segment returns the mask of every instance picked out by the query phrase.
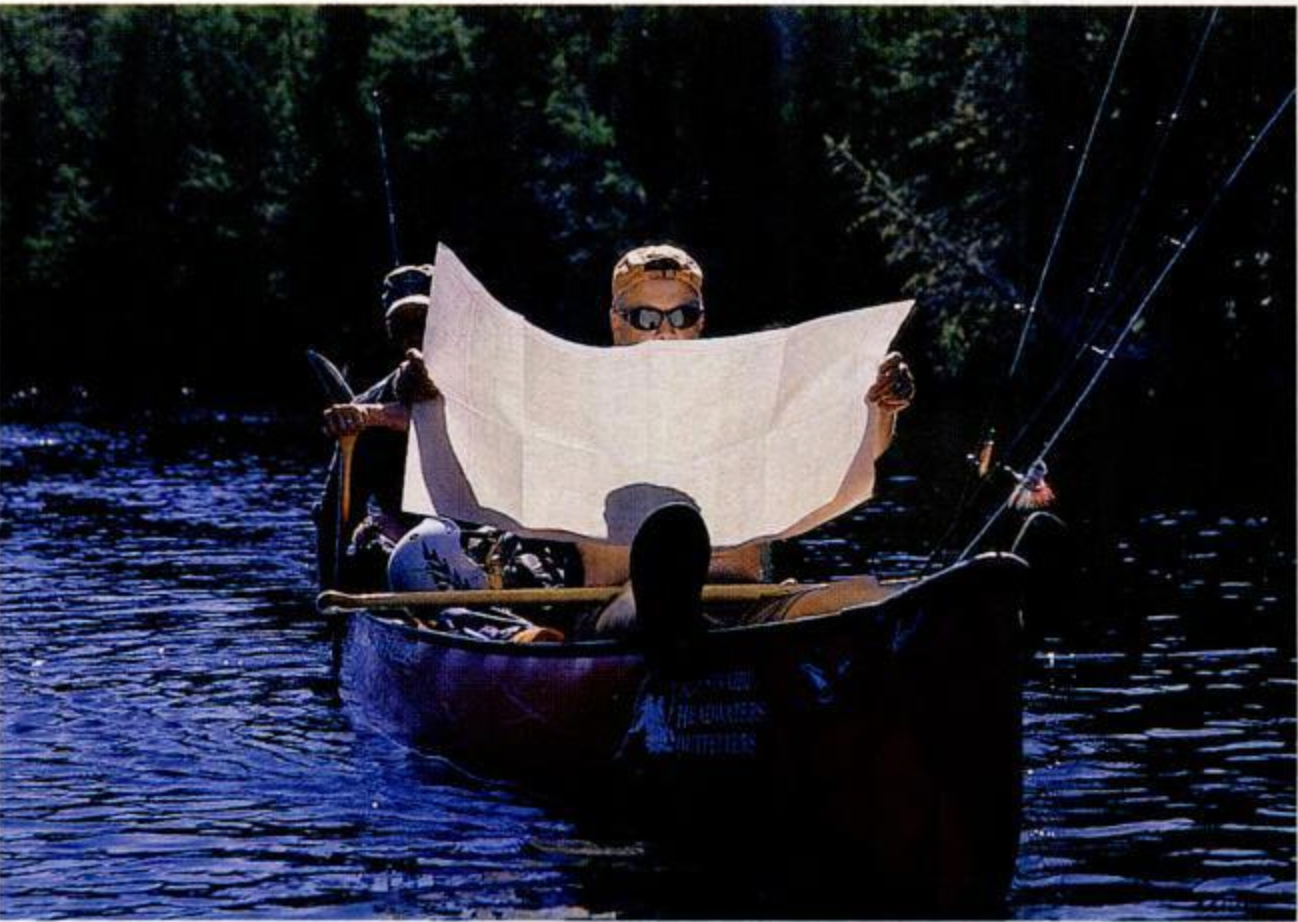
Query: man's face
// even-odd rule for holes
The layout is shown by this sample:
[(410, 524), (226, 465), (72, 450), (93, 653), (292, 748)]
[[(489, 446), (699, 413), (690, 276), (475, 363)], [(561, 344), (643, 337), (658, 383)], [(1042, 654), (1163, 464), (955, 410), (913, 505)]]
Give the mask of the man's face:
[[(691, 287), (675, 279), (648, 278), (642, 280), (626, 290), (610, 312), (610, 320), (613, 345), (629, 345), (652, 340), (684, 340), (700, 338), (704, 325), (701, 299)], [(659, 321), (655, 330), (639, 329), (633, 322), (638, 308), (649, 308), (650, 312), (641, 312), (645, 321)], [(674, 326), (669, 316), (679, 308), (681, 319), (693, 322), (681, 327)], [(659, 311), (662, 315), (656, 315), (651, 311)]]
[(401, 350), (422, 348), (426, 313), (424, 307), (403, 305), (387, 317), (385, 322), (390, 341)]

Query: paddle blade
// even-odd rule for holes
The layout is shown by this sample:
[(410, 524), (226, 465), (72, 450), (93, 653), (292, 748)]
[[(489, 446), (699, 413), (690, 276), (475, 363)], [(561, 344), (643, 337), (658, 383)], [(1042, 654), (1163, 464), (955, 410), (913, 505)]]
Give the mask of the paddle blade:
[(353, 401), (355, 396), (354, 392), (339, 369), (328, 359), (319, 353), (312, 350), (307, 350), (306, 354), (308, 361), (316, 375), (318, 381), (330, 404), (349, 403)]

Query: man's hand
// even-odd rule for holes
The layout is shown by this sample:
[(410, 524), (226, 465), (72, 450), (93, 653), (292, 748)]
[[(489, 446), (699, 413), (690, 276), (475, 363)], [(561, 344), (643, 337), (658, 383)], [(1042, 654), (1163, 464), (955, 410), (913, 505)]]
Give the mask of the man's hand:
[(867, 393), (866, 400), (882, 410), (897, 413), (907, 408), (912, 402), (915, 391), (915, 383), (911, 371), (899, 353), (891, 353), (881, 362), (876, 380)]
[(367, 404), (348, 404), (337, 404), (330, 407), (324, 412), (324, 423), (326, 432), (336, 438), (346, 435), (352, 435), (360, 433), (367, 426), (366, 415)]
[(438, 395), (438, 391), (429, 374), (420, 351), (412, 348), (407, 350), (404, 359), (397, 370), (394, 386), (395, 393), (400, 402), (407, 405), (433, 399)]
[(397, 431), (405, 431), (409, 424), (409, 410), (399, 402), (389, 404), (339, 404), (329, 407), (324, 414), (325, 431), (336, 439), (345, 435), (356, 435), (368, 428), (382, 428)]

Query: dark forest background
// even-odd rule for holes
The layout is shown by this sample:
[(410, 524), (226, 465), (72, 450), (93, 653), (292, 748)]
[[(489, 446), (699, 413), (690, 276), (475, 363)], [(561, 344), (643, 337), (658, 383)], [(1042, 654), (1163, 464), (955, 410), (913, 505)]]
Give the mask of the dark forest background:
[[(1045, 398), (1093, 327), (1104, 347), (1245, 147), (1294, 83), (1294, 10), (1145, 8), (1137, 15), (1014, 389), (1001, 386), (1022, 316), (1013, 309), (1033, 292), (1129, 11), (1122, 9), (903, 8), (7, 7), (0, 11), (0, 384), (8, 419), (107, 409), (164, 413), (185, 405), (314, 414), (320, 403), (302, 353), (314, 346), (366, 384), (391, 365), (380, 327), (379, 282), (391, 265), (370, 94), (383, 98), (404, 260), (430, 261), (438, 240), (448, 243), (499, 298), (543, 327), (583, 342), (603, 342), (609, 268), (623, 249), (647, 240), (674, 239), (705, 265), (711, 333), (735, 333), (907, 295), (921, 302), (901, 341), (922, 389), (899, 454), (945, 462), (973, 449), (988, 405), (1012, 432)], [(1110, 491), (1232, 497), (1291, 511), (1294, 474), (1294, 117), (1290, 109), (1187, 253), (1059, 453), (1062, 469)], [(1040, 420), (1056, 420), (1080, 380), (1075, 373)], [(1162, 132), (1182, 91), (1185, 100), (1160, 152)], [(1102, 268), (1119, 254), (1109, 286)]]

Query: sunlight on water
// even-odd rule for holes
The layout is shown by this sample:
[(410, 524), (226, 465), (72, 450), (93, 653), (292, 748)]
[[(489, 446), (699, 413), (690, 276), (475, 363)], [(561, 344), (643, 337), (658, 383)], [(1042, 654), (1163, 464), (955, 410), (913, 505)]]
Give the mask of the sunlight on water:
[[(637, 842), (599, 836), (508, 788), (476, 784), (429, 755), (411, 752), (353, 723), (338, 701), (328, 628), (313, 614), (310, 508), (325, 447), (295, 430), (227, 421), (137, 432), (80, 426), (6, 427), (0, 444), (3, 682), (0, 770), (0, 910), (9, 916), (205, 915), (572, 915), (587, 912), (652, 915), (669, 885)], [(1259, 519), (1204, 520), (1187, 511), (1150, 517), (1120, 550), (1141, 575), (1117, 595), (1121, 608), (1041, 625), (1027, 670), (1026, 795), (1021, 856), (1009, 911), (1022, 918), (1291, 918), (1294, 910), (1295, 732), (1292, 562), (1275, 530)], [(854, 536), (904, 516), (909, 481), (899, 478), (885, 501), (798, 549), (805, 576), (854, 573), (865, 553)], [(868, 550), (873, 570), (911, 572), (923, 562), (899, 541)]]

